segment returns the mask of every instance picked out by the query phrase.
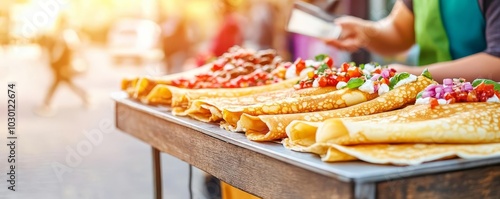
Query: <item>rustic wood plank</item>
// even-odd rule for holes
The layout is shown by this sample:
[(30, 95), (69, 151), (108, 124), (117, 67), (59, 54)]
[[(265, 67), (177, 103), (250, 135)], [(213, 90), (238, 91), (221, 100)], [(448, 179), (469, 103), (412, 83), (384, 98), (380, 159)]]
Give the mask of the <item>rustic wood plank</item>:
[(379, 183), (377, 186), (377, 198), (392, 198), (396, 199), (405, 198), (423, 198), (427, 199), (440, 198), (500, 198), (500, 165), (496, 165), (487, 167), (460, 171), (415, 177), (407, 179), (401, 179)]
[[(405, 167), (373, 164), (359, 161), (336, 163), (323, 163), (317, 156), (306, 153), (299, 153), (291, 151), (283, 147), (279, 144), (273, 144), (268, 142), (262, 143), (253, 142), (246, 139), (243, 134), (232, 133), (221, 129), (216, 124), (209, 124), (193, 120), (187, 117), (176, 117), (169, 113), (168, 107), (153, 107), (142, 104), (128, 98), (126, 94), (122, 92), (112, 93), (112, 98), (118, 103), (125, 105), (133, 109), (153, 115), (156, 117), (199, 131), (205, 134), (244, 148), (296, 166), (326, 176), (345, 182), (367, 183), (385, 181), (389, 179), (397, 179), (438, 173), (490, 166), (500, 164), (500, 158), (462, 159), (458, 158), (432, 162), (427, 163), (415, 166)], [(126, 118), (122, 114), (120, 118)]]
[(229, 143), (181, 125), (173, 123), (142, 111), (131, 108), (125, 104), (116, 103), (116, 124), (118, 128), (142, 140), (163, 152), (170, 154), (211, 174), (236, 187), (263, 198), (353, 198), (353, 184), (341, 181), (309, 171), (267, 156)]

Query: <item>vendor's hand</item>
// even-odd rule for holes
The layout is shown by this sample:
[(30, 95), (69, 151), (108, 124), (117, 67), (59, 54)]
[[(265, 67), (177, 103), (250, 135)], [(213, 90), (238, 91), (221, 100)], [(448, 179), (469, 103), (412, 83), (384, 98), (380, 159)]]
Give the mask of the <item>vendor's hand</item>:
[(347, 16), (336, 19), (335, 23), (342, 28), (342, 32), (339, 39), (333, 40), (335, 39), (325, 41), (326, 43), (339, 49), (352, 52), (356, 51), (360, 48), (364, 47), (368, 44), (370, 40), (369, 36), (375, 32), (375, 29), (372, 22), (368, 21), (359, 18)]
[(420, 75), (422, 73), (423, 69), (424, 68), (418, 67), (413, 67), (401, 64), (390, 64), (389, 66), (390, 68), (394, 68), (398, 73), (403, 72), (407, 72), (414, 75)]

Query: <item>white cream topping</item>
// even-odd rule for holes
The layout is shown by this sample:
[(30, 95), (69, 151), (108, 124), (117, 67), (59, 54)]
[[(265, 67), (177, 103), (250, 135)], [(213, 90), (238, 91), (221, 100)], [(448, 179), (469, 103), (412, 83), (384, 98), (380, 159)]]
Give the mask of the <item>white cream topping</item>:
[(500, 102), (500, 99), (495, 95), (492, 96), (494, 97), (490, 97), (489, 100), (488, 98), (486, 102)]
[(311, 66), (316, 67), (320, 65), (321, 63), (322, 62), (318, 62), (313, 60), (305, 60), (305, 64), (307, 67)]
[(312, 87), (316, 87), (315, 88), (319, 87), (319, 78), (318, 78), (314, 80), (313, 83)]
[(443, 99), (438, 99), (438, 104), (442, 105), (446, 104), (450, 104), (449, 103), (447, 100)]
[(430, 104), (430, 97), (425, 97), (427, 98), (417, 98), (415, 104), (416, 105), (423, 105)]
[(399, 81), (394, 87), (395, 88), (396, 88), (403, 85), (413, 82), (415, 82), (417, 80), (417, 76), (410, 74), (410, 76), (406, 78)]
[(375, 66), (372, 64), (366, 64), (364, 65), (363, 74), (364, 74), (368, 76), (371, 76), (371, 73), (375, 70)]
[(291, 79), (297, 77), (296, 72), (296, 65), (295, 64), (291, 65), (286, 71), (285, 76), (286, 79)]
[(381, 95), (386, 93), (389, 92), (390, 89), (388, 85), (384, 83), (380, 85), (378, 89), (378, 95)]
[(336, 87), (337, 89), (341, 89), (347, 85), (347, 83), (343, 81), (342, 81), (338, 82), (338, 83)]
[[(415, 105), (426, 105), (430, 104), (430, 98), (432, 97), (428, 97), (424, 98), (418, 98), (416, 101)], [(443, 99), (438, 99), (438, 104), (442, 105), (446, 104), (450, 104), (449, 103), (447, 100)]]
[(306, 76), (308, 72), (313, 71), (314, 71), (314, 69), (309, 67), (307, 67), (300, 72), (300, 77)]
[(359, 90), (367, 93), (372, 94), (375, 92), (374, 86), (374, 82), (370, 80), (366, 80), (365, 83), (358, 88)]

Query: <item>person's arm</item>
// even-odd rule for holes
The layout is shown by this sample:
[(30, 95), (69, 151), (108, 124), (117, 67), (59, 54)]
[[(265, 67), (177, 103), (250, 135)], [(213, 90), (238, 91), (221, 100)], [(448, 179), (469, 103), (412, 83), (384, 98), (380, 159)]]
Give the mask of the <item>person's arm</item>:
[(414, 27), (414, 18), (412, 13), (401, 0), (398, 0), (395, 4), (389, 16), (381, 20), (376, 22), (364, 20), (354, 17), (344, 17), (336, 19), (336, 23), (342, 27), (343, 31), (341, 37), (337, 40), (328, 40), (327, 43), (342, 50), (355, 51), (362, 47), (364, 47), (373, 52), (383, 55), (392, 55), (397, 54), (409, 49), (415, 42)]
[(425, 68), (429, 68), (429, 70), (435, 79), (440, 82), (445, 78), (452, 78), (463, 77), (470, 81), (472, 81), (477, 78), (485, 78), (494, 80), (500, 83), (500, 5), (500, 1), (496, 0), (483, 0), (483, 6), (486, 23), (486, 29), (485, 31), (486, 35), (487, 47), (483, 52), (468, 56), (457, 60), (433, 64), (422, 67), (410, 67), (399, 65), (391, 65), (399, 71), (407, 71), (414, 74), (420, 74)]
[(473, 55), (462, 58), (457, 60), (437, 63), (428, 65), (421, 67), (411, 67), (397, 64), (389, 65), (399, 71), (406, 71), (415, 75), (421, 74), (423, 70), (427, 68), (433, 77), (436, 81), (441, 83), (443, 79), (448, 78), (458, 78), (462, 77), (469, 81), (472, 81), (477, 78), (484, 78), (491, 79), (495, 81), (500, 82), (500, 58), (486, 53), (478, 53)]

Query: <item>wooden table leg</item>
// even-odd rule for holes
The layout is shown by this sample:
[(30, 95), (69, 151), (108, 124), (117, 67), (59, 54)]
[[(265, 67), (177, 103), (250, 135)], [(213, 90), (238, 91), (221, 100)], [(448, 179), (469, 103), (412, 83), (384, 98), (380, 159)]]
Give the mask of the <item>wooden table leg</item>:
[(153, 178), (155, 198), (158, 199), (162, 199), (162, 192), (161, 165), (160, 151), (157, 149), (153, 147), (152, 146), (152, 150), (153, 168)]

